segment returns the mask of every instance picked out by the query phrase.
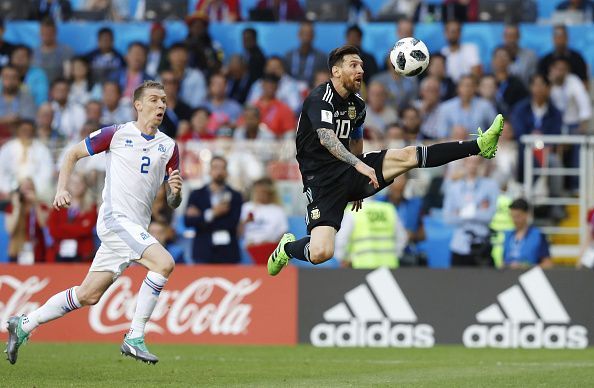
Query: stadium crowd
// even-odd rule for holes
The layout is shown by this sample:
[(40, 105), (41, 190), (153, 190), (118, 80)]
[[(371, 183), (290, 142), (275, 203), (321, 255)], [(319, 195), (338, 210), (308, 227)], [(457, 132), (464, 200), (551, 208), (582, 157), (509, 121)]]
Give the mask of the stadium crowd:
[[(289, 216), (301, 215), (304, 210), (286, 188), (301, 189), (294, 159), (294, 135), (303, 100), (312, 88), (329, 79), (325, 53), (313, 46), (317, 23), (308, 20), (299, 0), (259, 1), (250, 14), (254, 18), (301, 22), (298, 32), (283, 56), (265, 56), (254, 28), (246, 27), (242, 34), (243, 54), (227, 55), (208, 30), (210, 21), (232, 23), (242, 19), (238, 0), (198, 0), (195, 11), (186, 17), (187, 38), (165, 46), (166, 24), (154, 22), (147, 37), (129, 44), (125, 53), (114, 49), (115, 28), (100, 28), (96, 45), (83, 55), (75, 55), (71, 47), (56, 38), (60, 22), (74, 17), (68, 0), (41, 2), (31, 9), (28, 19), (39, 20), (40, 46), (35, 48), (3, 40), (5, 26), (0, 20), (0, 201), (9, 238), (8, 252), (0, 254), (17, 263), (91, 261), (98, 243), (94, 231), (105, 171), (104, 154), (81, 160), (70, 184), (73, 206), (58, 211), (51, 209), (57, 173), (66, 149), (103, 126), (135, 120), (131, 99), (134, 89), (145, 80), (156, 79), (164, 84), (168, 107), (160, 130), (176, 140), (180, 148), (182, 172), (186, 180), (184, 202), (176, 214), (167, 206), (163, 189), (156, 198), (149, 232), (166, 246), (179, 263), (213, 263), (264, 262), (281, 235), (289, 229)], [(417, 171), (402, 178), (375, 198), (397, 209), (392, 265), (425, 265), (426, 259), (418, 244), (425, 239), (422, 217), (436, 214), (455, 230), (450, 246), (453, 265), (551, 265), (547, 239), (528, 219), (531, 204), (522, 198), (524, 148), (518, 141), (523, 134), (587, 134), (592, 116), (588, 68), (581, 54), (569, 46), (567, 28), (558, 24), (552, 31), (553, 51), (541, 57), (520, 45), (520, 27), (508, 23), (486, 67), (475, 44), (460, 40), (465, 21), (476, 21), (476, 1), (445, 1), (444, 10), (453, 10), (442, 22), (447, 45), (432, 53), (428, 70), (419, 77), (398, 77), (388, 59), (379, 64), (362, 44), (363, 32), (357, 24), (372, 19), (363, 1), (349, 1), (348, 22), (344, 42), (360, 48), (365, 70), (362, 95), (368, 103), (365, 127), (366, 150), (448, 140), (466, 140), (480, 127), (487, 128), (498, 111), (507, 118), (497, 157), (490, 162), (473, 158), (440, 168)], [(415, 22), (425, 21), (423, 1), (385, 1), (379, 15), (385, 20), (398, 17), (396, 39), (414, 35)], [(577, 167), (577, 147), (545, 147), (534, 154), (535, 166)], [(87, 1), (88, 10), (99, 11), (112, 20), (139, 19), (125, 1)], [(576, 195), (576, 180), (553, 177), (540, 186), (551, 196)], [(557, 223), (567, 215), (564, 206), (547, 206), (533, 210), (548, 222)], [(357, 266), (348, 253), (355, 251), (346, 235), (338, 240), (337, 257), (346, 265)], [(591, 1), (568, 1), (561, 4), (593, 15)], [(358, 220), (346, 217), (351, 232)], [(190, 250), (180, 241), (192, 240)]]

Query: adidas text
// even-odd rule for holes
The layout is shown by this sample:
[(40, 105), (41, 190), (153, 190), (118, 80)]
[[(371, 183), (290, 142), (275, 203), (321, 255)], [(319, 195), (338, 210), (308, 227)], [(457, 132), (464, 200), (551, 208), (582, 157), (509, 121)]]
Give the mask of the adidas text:
[(421, 324), (415, 325), (394, 323), (385, 318), (380, 322), (363, 322), (355, 320), (342, 324), (321, 323), (314, 326), (310, 334), (310, 341), (314, 346), (325, 347), (368, 347), (431, 347), (435, 344), (433, 327), (427, 324)]
[(464, 331), (463, 338), (463, 342), (466, 347), (480, 348), (484, 347), (507, 348), (542, 348), (555, 349), (559, 348), (582, 349), (587, 347), (588, 343), (587, 329), (583, 326), (579, 325), (568, 326), (560, 325), (551, 325), (545, 326), (543, 322), (539, 320), (533, 324), (523, 324), (513, 323), (508, 320), (499, 325), (490, 326), (486, 325), (471, 325)]

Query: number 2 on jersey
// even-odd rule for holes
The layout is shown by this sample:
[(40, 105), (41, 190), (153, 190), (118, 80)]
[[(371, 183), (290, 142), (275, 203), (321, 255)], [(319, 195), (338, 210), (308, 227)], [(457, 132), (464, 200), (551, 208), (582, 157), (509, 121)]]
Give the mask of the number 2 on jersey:
[(339, 139), (345, 139), (349, 137), (351, 128), (351, 121), (349, 120), (342, 120), (338, 119), (337, 121), (336, 130), (336, 134)]
[(148, 171), (148, 167), (150, 166), (150, 159), (148, 156), (144, 156), (140, 159), (144, 162), (141, 165), (140, 172), (144, 174), (146, 174), (150, 171)]

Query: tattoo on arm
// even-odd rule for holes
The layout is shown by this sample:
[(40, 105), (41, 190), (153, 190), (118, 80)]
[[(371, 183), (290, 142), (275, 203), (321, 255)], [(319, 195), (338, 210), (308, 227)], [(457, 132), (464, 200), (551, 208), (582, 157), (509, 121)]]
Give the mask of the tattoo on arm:
[(322, 128), (318, 128), (317, 132), (320, 139), (320, 143), (333, 155), (338, 159), (347, 163), (354, 166), (360, 161), (357, 157), (347, 150), (337, 137), (335, 133), (332, 129)]
[(173, 193), (170, 188), (169, 185), (166, 185), (167, 198), (167, 202), (168, 206), (174, 209), (178, 207), (179, 207), (180, 204), (182, 199), (181, 195), (181, 191), (176, 194)]

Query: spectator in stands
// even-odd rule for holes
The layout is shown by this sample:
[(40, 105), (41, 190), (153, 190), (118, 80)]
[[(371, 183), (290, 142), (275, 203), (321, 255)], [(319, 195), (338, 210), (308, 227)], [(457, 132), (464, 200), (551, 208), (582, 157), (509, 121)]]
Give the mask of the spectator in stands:
[(242, 113), (242, 108), (237, 102), (226, 97), (226, 92), (227, 86), (225, 76), (221, 73), (217, 73), (212, 75), (209, 81), (209, 98), (204, 106), (211, 112), (211, 119), (216, 125), (215, 131), (222, 127), (235, 128), (237, 121)]
[(412, 103), (418, 96), (418, 82), (417, 77), (404, 77), (395, 72), (388, 55), (386, 58), (386, 70), (378, 73), (372, 77), (371, 76), (370, 83), (377, 82), (383, 84), (387, 92), (387, 103), (395, 109), (398, 110)]
[(87, 121), (95, 122), (99, 123), (101, 118), (103, 105), (101, 101), (99, 100), (90, 100), (85, 106), (85, 112)]
[(164, 43), (166, 32), (164, 25), (158, 22), (154, 22), (151, 26), (149, 40), (147, 58), (146, 71), (148, 75), (154, 79), (166, 67), (167, 51), (164, 45)]
[[(105, 153), (98, 153), (80, 160), (75, 166), (74, 171), (79, 173), (84, 176), (85, 182), (90, 188), (95, 189), (99, 181), (98, 181), (105, 171), (106, 167)], [(56, 167), (56, 171), (58, 171), (63, 163), (68, 151), (77, 144), (84, 140), (88, 136), (100, 128), (102, 126), (96, 121), (87, 121), (82, 127), (77, 138), (62, 144), (62, 150), (57, 159)], [(99, 192), (94, 192), (94, 194), (99, 194)]]
[(69, 101), (70, 84), (64, 78), (58, 78), (52, 82), (50, 90), (50, 101), (54, 114), (54, 121), (52, 126), (57, 129), (60, 135), (64, 138), (69, 140), (78, 139), (78, 135), (81, 128), (87, 119), (86, 117), (85, 110), (81, 107), (77, 101)]
[(176, 138), (179, 125), (184, 121), (189, 121), (192, 114), (192, 110), (190, 106), (178, 99), (179, 87), (179, 80), (175, 78), (173, 71), (165, 70), (160, 73), (160, 78), (161, 82), (164, 86), (164, 90), (167, 98), (167, 106), (160, 130), (172, 138)]
[(355, 25), (364, 24), (371, 20), (372, 16), (371, 12), (369, 8), (363, 0), (348, 0), (347, 4), (344, 5), (347, 7), (347, 18), (346, 22), (350, 25)]
[(428, 76), (421, 81), (420, 88), (420, 99), (413, 102), (413, 106), (418, 110), (421, 116), (421, 123), (420, 132), (422, 139), (431, 140), (437, 140), (445, 138), (447, 135), (446, 128), (438, 128), (438, 115), (440, 100), (440, 82), (438, 78), (433, 76)]
[(334, 255), (343, 265), (358, 269), (373, 269), (384, 266), (391, 268), (397, 268), (408, 239), (407, 233), (397, 212), (392, 204), (378, 201), (373, 198), (367, 198), (363, 208), (356, 212), (347, 209), (341, 222), (340, 229), (336, 235)]
[(538, 57), (536, 55), (532, 50), (520, 47), (519, 43), (520, 39), (520, 30), (518, 24), (508, 24), (504, 27), (503, 40), (503, 45), (508, 51), (511, 56), (511, 63), (509, 67), (509, 73), (518, 77), (523, 81), (525, 85), (529, 84), (531, 76), (535, 74), (537, 70)]
[(39, 107), (36, 114), (36, 135), (39, 140), (50, 149), (55, 149), (62, 144), (59, 132), (52, 126), (53, 118), (53, 111), (50, 103), (46, 102)]
[(180, 86), (179, 99), (191, 107), (195, 108), (205, 103), (206, 97), (206, 81), (203, 73), (199, 70), (188, 67), (188, 49), (183, 43), (175, 43), (170, 48), (168, 54), (168, 60), (170, 65), (170, 69), (173, 73), (176, 79), (180, 80)]
[(496, 204), (499, 191), (497, 183), (489, 177), (480, 177), (479, 170), (482, 160), (477, 157), (470, 157), (463, 160), (464, 170), (464, 178), (449, 182), (445, 185), (444, 208), (443, 206), (444, 221), (454, 227), (454, 231), (450, 246), (452, 254), (452, 266), (492, 265), (489, 225), (496, 210)]
[(462, 26), (460, 22), (456, 20), (449, 20), (445, 25), (445, 34), (448, 45), (441, 50), (441, 54), (446, 58), (446, 73), (454, 82), (458, 82), (462, 76), (471, 74), (478, 78), (482, 75), (482, 68), (478, 48), (474, 43), (461, 43), (461, 38)]
[(458, 96), (443, 103), (439, 106), (438, 121), (438, 128), (448, 134), (456, 124), (464, 127), (467, 131), (471, 131), (478, 126), (482, 128), (488, 128), (492, 119), (496, 113), (494, 107), (487, 101), (482, 98), (475, 95), (476, 89), (474, 77), (470, 75), (461, 76), (458, 86)]
[(50, 234), (53, 239), (53, 244), (48, 261), (69, 262), (91, 261), (95, 253), (94, 233), (97, 217), (97, 208), (88, 192), (88, 187), (83, 175), (76, 172), (72, 174), (68, 183), (68, 190), (72, 197), (70, 207), (58, 210), (52, 209), (47, 222)]
[[(396, 34), (396, 38), (399, 40), (403, 38), (410, 37), (414, 37), (414, 23), (412, 19), (412, 15), (411, 17), (408, 17), (398, 20), (397, 25)], [(412, 1), (416, 1), (418, 0), (414, 0)]]
[(296, 79), (310, 84), (313, 80), (314, 75), (317, 70), (323, 70), (327, 68), (327, 55), (314, 47), (313, 43), (315, 35), (314, 24), (310, 21), (306, 21), (301, 23), (298, 34), (298, 38), (300, 43), (298, 47), (288, 52), (285, 56), (285, 61), (290, 75)]
[(430, 61), (428, 68), (426, 72), (426, 76), (430, 76), (434, 77), (438, 80), (440, 85), (439, 90), (440, 100), (445, 101), (452, 98), (456, 96), (457, 85), (446, 73), (446, 58), (442, 54), (438, 53), (432, 53)]
[(247, 249), (255, 264), (265, 264), (269, 256), (275, 249), (277, 242), (288, 229), (288, 219), (284, 209), (279, 203), (279, 201), (273, 180), (267, 177), (264, 177), (254, 182), (251, 190), (250, 201), (246, 202), (242, 205), (240, 223), (240, 234), (243, 238)]
[(563, 112), (563, 123), (568, 133), (574, 134), (579, 133), (583, 134), (587, 131), (589, 121), (592, 115), (592, 108), (588, 91), (584, 85), (576, 75), (570, 73), (571, 70), (569, 61), (565, 58), (557, 58), (552, 61), (549, 72), (549, 79), (552, 85), (551, 92), (551, 99), (557, 108)]
[(266, 61), (266, 58), (258, 44), (257, 37), (257, 33), (255, 29), (250, 27), (243, 30), (242, 34), (243, 56), (248, 66), (248, 70), (251, 80), (258, 80), (263, 74)]
[(497, 97), (498, 92), (497, 81), (494, 75), (490, 74), (486, 74), (481, 77), (479, 81), (478, 88), (478, 95), (490, 103), (499, 112), (501, 107), (499, 105), (497, 100), (498, 96)]
[(103, 83), (102, 94), (102, 101), (103, 105), (102, 114), (99, 122), (104, 126), (115, 124), (125, 123), (133, 120), (133, 110), (130, 102), (122, 98), (122, 92), (119, 83), (112, 81), (107, 81)]
[(421, 118), (420, 113), (415, 107), (411, 106), (407, 106), (402, 109), (399, 113), (403, 129), (405, 134), (405, 138), (409, 144), (414, 144), (418, 142), (421, 138), (420, 130), (421, 122)]
[(187, 48), (189, 56), (188, 61), (188, 67), (197, 68), (207, 76), (220, 71), (223, 54), (219, 44), (214, 42), (208, 31), (209, 25), (208, 16), (196, 12), (186, 18), (186, 23), (188, 27), (188, 34), (184, 42)]
[(513, 268), (521, 268), (530, 266), (539, 265), (544, 268), (549, 268), (554, 266), (550, 256), (548, 241), (539, 229), (529, 223), (529, 203), (524, 199), (520, 198), (513, 201), (509, 207), (515, 230), (505, 232), (504, 249), (504, 263), (506, 267)]
[(226, 78), (227, 76), (227, 90), (226, 92), (228, 97), (236, 101), (240, 104), (244, 104), (246, 100), (251, 87), (255, 80), (251, 78), (251, 75), (249, 74), (247, 64), (242, 56), (238, 54), (231, 56), (227, 67)]
[(76, 56), (71, 60), (70, 85), (68, 99), (69, 103), (76, 103), (82, 105), (87, 104), (91, 99), (100, 86), (94, 84), (89, 66), (89, 64), (85, 58), (81, 56)]
[(33, 60), (34, 66), (41, 68), (46, 73), (49, 83), (58, 78), (65, 77), (64, 68), (73, 56), (73, 51), (69, 46), (57, 43), (57, 34), (55, 22), (50, 18), (44, 18), (40, 24), (40, 31), (41, 45), (34, 49)]
[(398, 114), (395, 108), (390, 105), (392, 104), (387, 104), (387, 91), (384, 85), (377, 81), (372, 81), (369, 85), (367, 92), (367, 106), (364, 126), (368, 135), (373, 139), (381, 139), (385, 137), (386, 130), (388, 125), (398, 120)]
[(362, 49), (362, 44), (363, 32), (358, 25), (351, 25), (346, 32), (346, 44), (354, 46), (358, 48), (360, 52), (360, 56), (363, 61), (363, 68), (364, 72), (363, 77), (365, 83), (369, 83), (370, 80), (379, 70), (377, 63), (373, 55), (367, 52)]
[(57, 21), (68, 21), (72, 15), (72, 7), (69, 0), (30, 0), (29, 5), (28, 20), (38, 20), (49, 19)]
[(233, 137), (235, 141), (252, 140), (274, 140), (275, 136), (265, 124), (261, 120), (260, 112), (255, 106), (247, 106), (244, 110), (243, 121), (243, 125), (235, 129)]
[(147, 230), (149, 234), (153, 236), (168, 251), (171, 255), (176, 263), (185, 263), (184, 252), (183, 248), (179, 245), (175, 243), (175, 230), (168, 224), (162, 221), (152, 220), (149, 225)]
[(498, 47), (493, 51), (492, 58), (492, 71), (497, 83), (497, 92), (496, 94), (497, 110), (505, 116), (509, 113), (515, 104), (522, 99), (528, 97), (528, 92), (522, 81), (517, 77), (509, 73), (509, 69), (511, 62), (511, 57), (508, 51), (503, 47)]
[(5, 26), (4, 25), (4, 21), (0, 16), (0, 70), (5, 66), (9, 64), (10, 60), (10, 56), (14, 45), (4, 39)]
[(25, 119), (21, 119), (17, 125), (15, 137), (4, 144), (0, 149), (0, 193), (7, 193), (15, 189), (20, 181), (26, 177), (30, 177), (39, 189), (39, 193), (44, 198), (51, 196), (53, 173), (53, 159), (50, 151), (42, 142), (35, 138), (35, 123), (31, 120)]
[(200, 263), (237, 263), (240, 259), (240, 254), (237, 233), (241, 213), (242, 201), (241, 194), (227, 185), (227, 160), (222, 157), (216, 156), (211, 159), (210, 166), (210, 173), (211, 182), (200, 189), (192, 191), (189, 198), (185, 215), (185, 226), (194, 228), (196, 232), (193, 245), (193, 261)]
[[(286, 73), (284, 64), (282, 58), (276, 56), (272, 56), (267, 59), (265, 69), (265, 73), (274, 75), (279, 78), (278, 91), (277, 89), (276, 97), (290, 107), (293, 112), (299, 113), (302, 105), (302, 96), (305, 92), (307, 86), (303, 83), (298, 81)], [(260, 99), (263, 93), (263, 81), (261, 78), (252, 85), (248, 98), (248, 103), (253, 104)]]
[(212, 140), (216, 138), (215, 134), (209, 131), (208, 126), (210, 112), (205, 107), (198, 107), (192, 111), (190, 122), (189, 124), (184, 123), (180, 124), (177, 134), (177, 139), (182, 142), (185, 142), (189, 140), (198, 140), (202, 141), (207, 140)]
[(148, 48), (143, 43), (136, 41), (129, 44), (125, 59), (126, 67), (116, 71), (110, 75), (110, 80), (118, 83), (123, 92), (122, 97), (131, 101), (133, 98), (133, 94), (136, 88), (142, 84), (146, 80), (152, 79), (145, 71), (146, 61)]
[(253, 104), (258, 108), (261, 113), (262, 120), (275, 135), (280, 138), (293, 133), (296, 127), (296, 122), (295, 117), (289, 106), (277, 99), (276, 95), (278, 88), (279, 80), (278, 76), (271, 74), (265, 74), (262, 78), (262, 96)]
[(567, 28), (562, 25), (558, 25), (553, 28), (553, 41), (554, 47), (553, 51), (541, 58), (538, 64), (538, 71), (542, 74), (549, 75), (551, 65), (552, 65), (555, 59), (564, 58), (569, 64), (570, 71), (577, 76), (587, 85), (588, 78), (588, 72), (586, 63), (580, 53), (568, 47), (568, 35)]
[(47, 77), (42, 69), (35, 66), (31, 66), (32, 58), (32, 52), (31, 48), (25, 45), (16, 45), (12, 50), (10, 64), (16, 69), (23, 83), (31, 93), (37, 106), (48, 100), (48, 92), (49, 86)]
[(388, 145), (384, 148), (403, 148), (408, 145), (405, 139), (405, 135), (404, 130), (398, 122), (393, 123), (389, 124), (386, 131), (385, 142)]
[(582, 13), (583, 23), (591, 23), (594, 19), (594, 1), (588, 0), (567, 0), (559, 3), (556, 8), (557, 11), (568, 11)]
[(310, 91), (314, 89), (316, 87), (321, 84), (329, 81), (330, 79), (330, 74), (327, 68), (323, 70), (319, 70), (315, 72), (313, 80), (311, 84), (309, 85)]
[(286, 21), (299, 21), (303, 19), (303, 11), (300, 4), (298, 0), (259, 0), (256, 6), (257, 9), (262, 10), (266, 9), (272, 11), (272, 20), (281, 22)]
[(33, 180), (29, 177), (25, 177), (20, 180), (17, 188), (11, 194), (11, 202), (6, 209), (5, 227), (9, 236), (8, 257), (11, 262), (16, 262), (20, 264), (32, 264), (35, 262), (46, 262), (46, 244), (43, 230), (46, 226), (49, 212), (49, 208), (38, 197)]
[(199, 0), (196, 5), (195, 9), (197, 13), (205, 15), (210, 22), (219, 22), (232, 23), (241, 19), (240, 14), (239, 0)]
[(107, 27), (103, 27), (98, 32), (98, 48), (85, 55), (85, 57), (90, 64), (92, 72), (92, 78), (95, 82), (102, 83), (109, 79), (110, 74), (125, 68), (125, 61), (121, 54), (114, 49), (114, 35), (112, 30)]
[(35, 110), (35, 104), (33, 98), (26, 88), (21, 88), (21, 80), (17, 69), (10, 65), (5, 65), (0, 72), (2, 87), (0, 97), (0, 137), (5, 137), (10, 135), (11, 127), (16, 124), (19, 118), (33, 119)]

